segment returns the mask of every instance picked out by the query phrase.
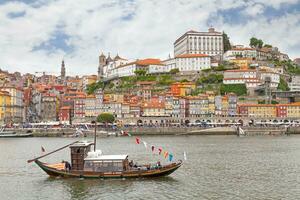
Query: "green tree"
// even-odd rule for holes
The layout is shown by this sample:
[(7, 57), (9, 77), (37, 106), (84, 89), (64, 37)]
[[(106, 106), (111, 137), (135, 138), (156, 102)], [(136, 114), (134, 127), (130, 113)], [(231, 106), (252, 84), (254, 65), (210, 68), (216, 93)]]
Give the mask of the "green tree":
[(244, 95), (248, 94), (247, 93), (247, 89), (245, 84), (222, 84), (220, 88), (220, 93), (223, 95), (227, 93), (231, 93), (232, 92), (239, 96)]
[(108, 86), (111, 90), (114, 86), (114, 83), (112, 82), (110, 82)]
[(250, 44), (249, 45), (254, 48), (262, 48), (263, 46), (263, 41), (260, 39), (258, 39), (254, 37), (253, 36), (250, 40)]
[(264, 44), (264, 47), (268, 48), (272, 48), (272, 45), (268, 44)]
[(173, 74), (179, 73), (179, 69), (177, 68), (173, 69), (172, 70), (171, 68), (170, 73)]
[(147, 71), (142, 69), (138, 70), (134, 70), (136, 71), (134, 73), (138, 76), (145, 76), (147, 73)]
[(230, 39), (226, 33), (224, 31), (223, 33), (223, 42), (224, 52), (225, 52), (231, 49)]
[(104, 83), (105, 82), (99, 81), (88, 85), (86, 91), (88, 94), (93, 94), (96, 90), (101, 88), (104, 89)]
[(289, 91), (290, 90), (287, 83), (284, 79), (280, 77), (280, 81), (278, 85), (277, 89), (283, 91)]
[(97, 122), (104, 123), (113, 123), (115, 120), (115, 118), (113, 114), (109, 113), (101, 113), (101, 114), (97, 116)]
[(186, 79), (184, 79), (180, 80), (181, 83), (188, 82), (190, 82)]

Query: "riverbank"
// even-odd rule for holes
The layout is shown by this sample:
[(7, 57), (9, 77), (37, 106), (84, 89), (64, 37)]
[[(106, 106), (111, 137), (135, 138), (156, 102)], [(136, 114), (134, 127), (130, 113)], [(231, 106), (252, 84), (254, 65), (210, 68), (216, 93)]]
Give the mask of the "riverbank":
[[(235, 127), (215, 127), (211, 128), (197, 127), (130, 127), (128, 128), (122, 128), (122, 130), (128, 132), (132, 135), (237, 135), (237, 131)], [(72, 128), (56, 128), (50, 129), (37, 128), (33, 129), (9, 129), (19, 133), (33, 133), (33, 137), (68, 137), (74, 134), (76, 130)], [(295, 134), (300, 134), (300, 127), (289, 127), (288, 129), (276, 127), (242, 127), (248, 135), (272, 135)], [(109, 135), (109, 133), (118, 132), (118, 130), (108, 129), (97, 129), (97, 134), (100, 138), (102, 136), (104, 137)], [(95, 130), (90, 130), (83, 132), (87, 135), (93, 135)]]

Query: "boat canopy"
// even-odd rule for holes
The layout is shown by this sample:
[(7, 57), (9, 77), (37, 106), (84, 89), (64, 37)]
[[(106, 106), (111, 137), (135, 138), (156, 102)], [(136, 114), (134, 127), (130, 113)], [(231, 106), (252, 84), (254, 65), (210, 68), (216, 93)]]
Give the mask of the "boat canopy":
[(88, 157), (83, 160), (87, 161), (97, 161), (112, 160), (124, 160), (129, 156), (127, 155), (99, 155), (101, 156), (93, 157)]
[(93, 142), (87, 141), (79, 141), (81, 142), (77, 142), (73, 144), (70, 146), (71, 148), (74, 147), (85, 147), (95, 144)]

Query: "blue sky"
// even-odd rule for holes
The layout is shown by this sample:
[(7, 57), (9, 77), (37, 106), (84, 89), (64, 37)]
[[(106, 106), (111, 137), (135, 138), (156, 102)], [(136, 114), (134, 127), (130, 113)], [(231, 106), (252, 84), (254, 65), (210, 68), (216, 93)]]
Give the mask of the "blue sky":
[(214, 26), (217, 30), (227, 32), (233, 44), (241, 44), (248, 45), (250, 37), (254, 36), (260, 38), (267, 43), (278, 47), (283, 52), (289, 54), (292, 59), (300, 56), (300, 0), (228, 0), (224, 1), (218, 0), (166, 0), (162, 1), (156, 0), (151, 1), (145, 0), (53, 0), (25, 0), (11, 1), (0, 0), (0, 68), (5, 70), (26, 72), (45, 71), (52, 73), (58, 73), (61, 60), (65, 59), (68, 75), (83, 74), (95, 74), (97, 70), (98, 56), (102, 51), (107, 54), (109, 52), (113, 55), (117, 54), (129, 59), (155, 57), (163, 59), (173, 52), (173, 43), (178, 36), (191, 29), (205, 32), (209, 26)]

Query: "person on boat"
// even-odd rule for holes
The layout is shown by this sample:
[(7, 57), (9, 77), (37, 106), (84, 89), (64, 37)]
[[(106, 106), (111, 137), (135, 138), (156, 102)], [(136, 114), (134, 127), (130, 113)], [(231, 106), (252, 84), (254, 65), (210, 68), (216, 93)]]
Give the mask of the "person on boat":
[(133, 165), (133, 161), (132, 159), (129, 163), (129, 167), (131, 167), (132, 169)]
[(156, 168), (161, 168), (162, 167), (160, 161), (158, 161), (156, 165), (158, 167)]
[(64, 161), (63, 159), (62, 163), (64, 163), (64, 167), (66, 171), (70, 171), (71, 169), (71, 165), (68, 161)]

